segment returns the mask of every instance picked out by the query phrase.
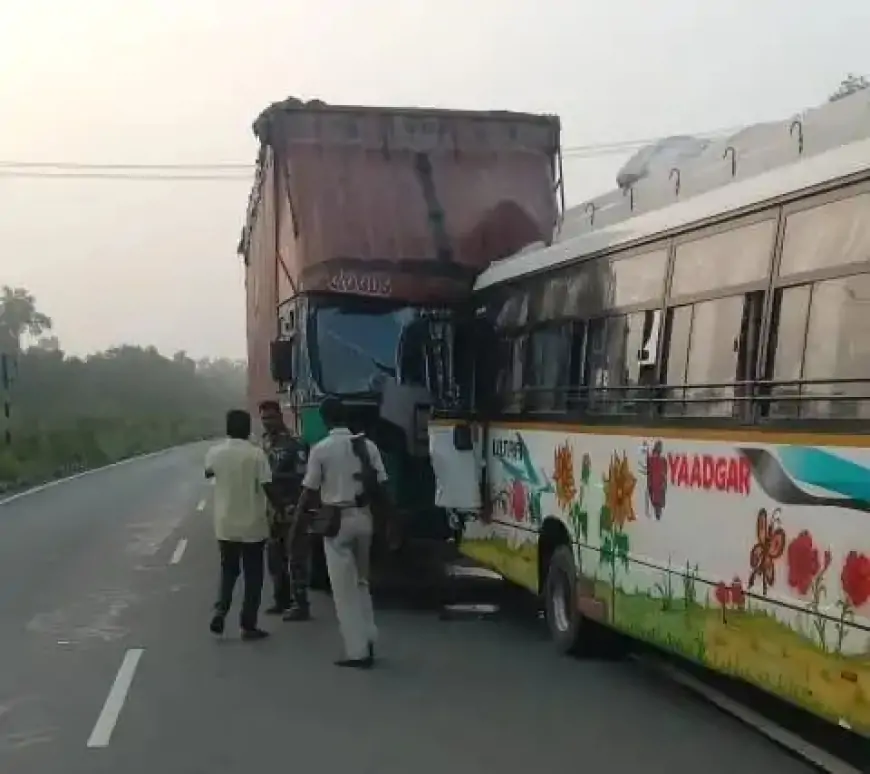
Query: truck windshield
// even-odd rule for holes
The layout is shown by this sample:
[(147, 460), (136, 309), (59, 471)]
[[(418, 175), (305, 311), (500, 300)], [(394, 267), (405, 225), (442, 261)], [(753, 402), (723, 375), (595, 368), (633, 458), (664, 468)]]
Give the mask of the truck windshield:
[(322, 307), (315, 310), (313, 319), (316, 350), (313, 354), (316, 361), (321, 389), (325, 392), (335, 394), (358, 394), (376, 391), (379, 377), (395, 375), (398, 345), (403, 327), (416, 317), (414, 310), (409, 308), (374, 311), (347, 310), (340, 307)]

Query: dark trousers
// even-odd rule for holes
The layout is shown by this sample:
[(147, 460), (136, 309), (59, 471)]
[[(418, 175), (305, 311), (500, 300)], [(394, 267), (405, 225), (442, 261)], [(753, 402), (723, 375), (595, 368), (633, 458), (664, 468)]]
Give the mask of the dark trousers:
[(293, 605), (304, 608), (308, 608), (309, 566), (309, 539), (306, 530), (298, 530), (291, 542), (289, 535), (289, 526), (282, 526), (274, 529), (268, 544), (267, 555), (269, 573), (272, 579), (275, 606), (285, 609)]
[(289, 572), (288, 531), (287, 527), (274, 527), (267, 545), (267, 556), (268, 570), (273, 586), (273, 597), (275, 606), (282, 610), (288, 608), (292, 602), (291, 581)]
[(308, 594), (310, 563), (310, 540), (306, 529), (297, 529), (293, 539), (288, 547), (289, 557), (289, 570), (291, 582), (291, 593), (293, 601), (298, 607), (307, 608), (309, 604)]
[(221, 561), (221, 575), (218, 601), (215, 606), (216, 612), (226, 615), (231, 607), (234, 588), (239, 575), (243, 574), (244, 590), (240, 621), (241, 629), (248, 631), (256, 629), (261, 600), (264, 575), (264, 541), (251, 543), (232, 541), (219, 541)]

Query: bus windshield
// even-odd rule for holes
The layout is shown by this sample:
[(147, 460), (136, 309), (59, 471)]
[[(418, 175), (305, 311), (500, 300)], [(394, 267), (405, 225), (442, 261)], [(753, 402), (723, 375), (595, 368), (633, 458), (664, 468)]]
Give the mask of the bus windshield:
[(312, 315), (313, 334), (317, 349), (313, 353), (321, 389), (329, 394), (358, 394), (376, 391), (379, 380), (385, 376), (395, 376), (398, 346), (402, 330), (415, 316), (414, 310), (406, 307), (383, 310), (364, 310), (357, 307), (350, 309), (337, 306), (317, 308)]

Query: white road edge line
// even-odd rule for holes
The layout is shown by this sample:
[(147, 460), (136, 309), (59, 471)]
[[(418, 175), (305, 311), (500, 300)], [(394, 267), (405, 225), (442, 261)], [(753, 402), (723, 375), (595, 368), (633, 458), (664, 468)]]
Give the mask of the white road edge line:
[(640, 657), (638, 661), (661, 672), (678, 684), (700, 695), (708, 701), (765, 736), (775, 743), (790, 750), (818, 768), (830, 774), (862, 774), (862, 772), (848, 763), (803, 739), (772, 721), (688, 674), (674, 667), (652, 658)]
[(205, 509), (206, 505), (206, 501), (207, 500), (203, 499), (198, 502), (196, 509), (198, 511), (202, 511)]
[(30, 488), (0, 500), (0, 507), (20, 499), (75, 480), (80, 478), (139, 461), (158, 456), (183, 447), (184, 446), (175, 446), (157, 451), (135, 456), (99, 467), (87, 470), (62, 478), (53, 480)]
[(115, 726), (122, 710), (140, 660), (144, 652), (143, 648), (135, 648), (127, 651), (122, 662), (98, 719), (87, 742), (87, 748), (103, 748), (108, 746)]
[(170, 564), (174, 565), (179, 563), (185, 552), (188, 541), (186, 538), (180, 538), (170, 560)]

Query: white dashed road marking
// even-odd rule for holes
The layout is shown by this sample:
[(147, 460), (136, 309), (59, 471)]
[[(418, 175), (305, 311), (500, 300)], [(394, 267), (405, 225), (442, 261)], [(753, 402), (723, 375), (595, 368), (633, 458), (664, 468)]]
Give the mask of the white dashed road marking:
[(122, 710), (144, 649), (138, 648), (128, 650), (125, 655), (108, 695), (105, 703), (87, 742), (87, 748), (103, 748), (108, 746), (116, 724)]
[(205, 499), (201, 500), (200, 500), (196, 507), (197, 511), (202, 511), (206, 508), (206, 503)]
[(188, 542), (186, 538), (181, 538), (178, 543), (172, 555), (170, 560), (170, 564), (178, 564), (183, 556), (187, 546)]

